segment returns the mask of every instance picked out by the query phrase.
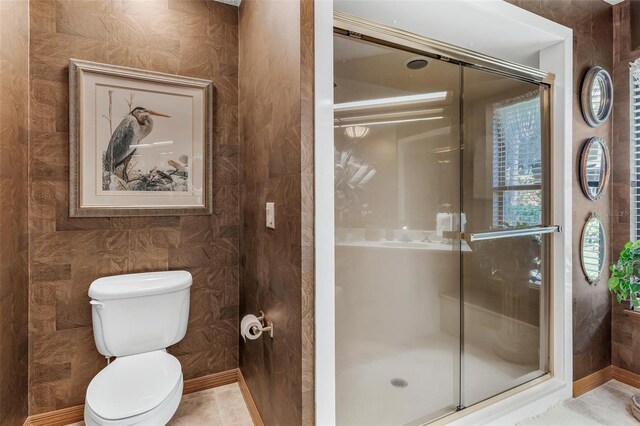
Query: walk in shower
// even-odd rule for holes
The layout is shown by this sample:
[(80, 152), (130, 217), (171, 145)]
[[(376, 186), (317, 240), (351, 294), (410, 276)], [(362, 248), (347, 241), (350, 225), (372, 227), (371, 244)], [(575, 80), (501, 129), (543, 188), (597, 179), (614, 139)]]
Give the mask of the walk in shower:
[(423, 424), (548, 377), (551, 370), (549, 319), (551, 276), (551, 234), (559, 229), (551, 224), (551, 107), (552, 75), (500, 61), (337, 13), (334, 36), (335, 269), (336, 337), (336, 416), (338, 425), (392, 425)]

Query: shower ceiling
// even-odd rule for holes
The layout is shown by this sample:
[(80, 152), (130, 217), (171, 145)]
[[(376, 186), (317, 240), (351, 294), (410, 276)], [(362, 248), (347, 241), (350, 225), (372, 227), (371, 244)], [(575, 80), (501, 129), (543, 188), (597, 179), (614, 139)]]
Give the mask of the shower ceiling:
[[(334, 0), (334, 10), (344, 12), (438, 40), (444, 40), (454, 45), (463, 47), (492, 56), (535, 67), (539, 67), (539, 56), (538, 52), (552, 45), (564, 41), (551, 31), (555, 25), (550, 22), (546, 25), (529, 26), (525, 32), (519, 20), (504, 17), (506, 13), (512, 13), (510, 6), (501, 1), (489, 0), (478, 1), (458, 0), (393, 1), (377, 0), (368, 0), (364, 8), (361, 0)], [(453, 26), (464, 29), (464, 31), (451, 31)], [(500, 28), (500, 31), (487, 31), (487, 28)], [(430, 17), (425, 24), (425, 16)], [(507, 39), (503, 34), (510, 34)], [(451, 17), (456, 17), (453, 23)]]

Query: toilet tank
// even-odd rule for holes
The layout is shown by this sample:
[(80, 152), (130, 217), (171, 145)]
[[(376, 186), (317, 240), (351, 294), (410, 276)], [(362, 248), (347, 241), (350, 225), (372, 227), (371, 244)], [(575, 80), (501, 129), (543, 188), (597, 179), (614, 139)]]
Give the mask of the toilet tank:
[(190, 291), (192, 276), (188, 271), (165, 271), (114, 276), (97, 279), (90, 285), (89, 294), (91, 300), (94, 337), (98, 351), (105, 356), (125, 356), (163, 349), (182, 340), (186, 332), (189, 313)]

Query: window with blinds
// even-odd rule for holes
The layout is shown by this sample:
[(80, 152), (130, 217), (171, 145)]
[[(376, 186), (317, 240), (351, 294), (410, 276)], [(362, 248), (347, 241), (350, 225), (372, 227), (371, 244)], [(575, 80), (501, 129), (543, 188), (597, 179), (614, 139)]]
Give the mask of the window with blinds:
[(631, 145), (630, 149), (631, 155), (630, 200), (631, 237), (634, 241), (640, 239), (640, 190), (639, 186), (640, 180), (640, 58), (630, 66), (630, 88), (631, 92), (630, 113), (630, 137)]
[(536, 91), (504, 103), (494, 104), (492, 117), (493, 129), (493, 227), (529, 226), (540, 225), (542, 213), (542, 192), (541, 165), (542, 161), (541, 144), (541, 118), (539, 93)]

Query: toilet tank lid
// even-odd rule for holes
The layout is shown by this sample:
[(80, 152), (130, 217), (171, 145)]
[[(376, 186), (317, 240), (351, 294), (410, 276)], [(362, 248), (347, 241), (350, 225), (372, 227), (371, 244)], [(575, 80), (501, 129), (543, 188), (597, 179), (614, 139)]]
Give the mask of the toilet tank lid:
[(192, 275), (187, 271), (163, 271), (159, 272), (152, 272), (120, 275), (100, 278), (96, 280), (91, 284), (88, 294), (90, 298), (97, 300), (105, 300), (147, 296), (151, 295), (169, 293), (185, 289), (191, 286), (192, 282)]

